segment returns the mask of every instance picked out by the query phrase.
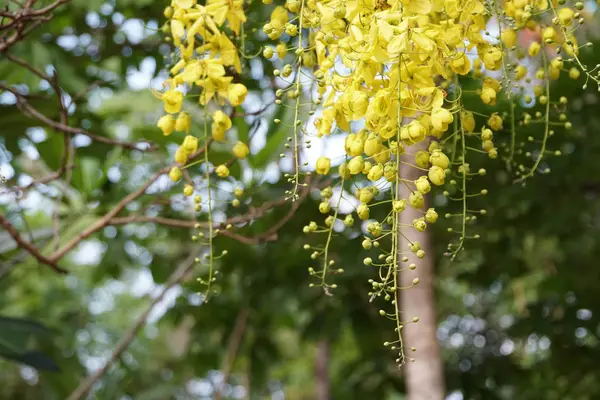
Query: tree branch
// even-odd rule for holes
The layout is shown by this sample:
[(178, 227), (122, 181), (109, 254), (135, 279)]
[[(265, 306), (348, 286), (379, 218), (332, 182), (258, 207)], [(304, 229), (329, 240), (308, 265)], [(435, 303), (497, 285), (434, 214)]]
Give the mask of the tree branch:
[(198, 254), (198, 251), (190, 254), (169, 277), (159, 295), (152, 300), (145, 310), (123, 336), (117, 344), (110, 357), (103, 367), (80, 382), (79, 386), (70, 394), (67, 400), (80, 400), (92, 389), (93, 385), (99, 381), (108, 371), (112, 364), (119, 360), (124, 351), (126, 350), (147, 322), (149, 316), (157, 304), (161, 302), (168, 291), (184, 279), (186, 275), (190, 272), (194, 264), (194, 260)]
[(55, 261), (42, 255), (36, 247), (21, 237), (17, 230), (4, 216), (0, 215), (0, 225), (3, 226), (17, 244), (17, 246), (24, 249), (39, 261), (39, 262), (48, 266), (58, 273), (67, 273), (67, 271), (57, 266)]

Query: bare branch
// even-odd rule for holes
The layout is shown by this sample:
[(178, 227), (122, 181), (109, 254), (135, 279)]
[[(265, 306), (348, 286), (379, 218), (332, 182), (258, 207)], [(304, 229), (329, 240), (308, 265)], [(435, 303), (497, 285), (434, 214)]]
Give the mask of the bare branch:
[(57, 130), (66, 134), (71, 135), (81, 134), (87, 136), (94, 141), (104, 143), (121, 147), (127, 149), (144, 151), (138, 146), (142, 143), (145, 143), (149, 145), (149, 151), (157, 148), (148, 142), (143, 141), (138, 143), (121, 141), (112, 139), (92, 133), (82, 128), (76, 128), (60, 122), (50, 119), (28, 103), (27, 97), (20, 93), (16, 90), (4, 84), (0, 83), (0, 88), (10, 92), (17, 98), (17, 106), (32, 117)]
[(48, 266), (58, 273), (67, 273), (67, 271), (57, 266), (55, 261), (42, 255), (38, 249), (28, 241), (21, 237), (17, 230), (4, 216), (0, 215), (0, 225), (4, 227), (11, 236), (16, 243), (18, 247), (22, 248), (25, 250), (38, 260), (39, 262)]
[(69, 396), (66, 400), (80, 400), (92, 389), (93, 385), (101, 379), (108, 371), (111, 365), (115, 363), (136, 337), (140, 331), (145, 325), (150, 314), (157, 304), (161, 302), (168, 291), (184, 279), (188, 273), (192, 270), (197, 253), (192, 253), (189, 257), (185, 259), (167, 280), (159, 295), (152, 300), (145, 310), (123, 336), (114, 349), (111, 356), (102, 368), (90, 375), (84, 380), (78, 386)]

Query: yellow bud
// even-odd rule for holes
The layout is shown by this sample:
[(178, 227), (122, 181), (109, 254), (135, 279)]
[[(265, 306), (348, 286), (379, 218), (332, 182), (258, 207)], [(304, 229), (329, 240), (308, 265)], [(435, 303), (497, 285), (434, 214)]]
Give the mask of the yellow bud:
[(544, 42), (549, 41), (554, 41), (554, 40), (556, 36), (556, 32), (552, 26), (547, 26), (542, 32), (542, 38)]
[(569, 77), (574, 80), (578, 79), (580, 75), (580, 71), (575, 67), (572, 67), (569, 71)]
[(429, 153), (423, 150), (419, 150), (415, 155), (415, 163), (418, 167), (423, 168), (427, 168), (429, 165), (430, 158)]
[(462, 112), (461, 113), (461, 121), (463, 128), (466, 132), (472, 133), (474, 131), (475, 127), (475, 121), (473, 113), (469, 111), (464, 111)]
[(375, 154), (380, 151), (381, 144), (381, 140), (380, 139), (376, 134), (372, 133), (367, 137), (367, 138), (364, 145), (364, 153), (369, 157), (373, 156)]
[(331, 166), (331, 162), (330, 158), (322, 156), (320, 157), (319, 157), (316, 163), (316, 170), (317, 174), (322, 175), (326, 175), (330, 170)]
[(184, 187), (184, 191), (183, 191), (185, 196), (191, 196), (193, 194), (194, 190), (192, 186), (188, 184), (187, 183)]
[(229, 86), (228, 93), (227, 97), (231, 105), (235, 107), (241, 105), (244, 101), (248, 92), (247, 88), (242, 84), (237, 83)]
[(420, 232), (424, 232), (426, 229), (427, 225), (423, 217), (413, 220), (413, 226), (416, 230)]
[(445, 180), (445, 171), (441, 168), (437, 166), (432, 166), (429, 170), (428, 175), (430, 182), (438, 186), (440, 186), (444, 184)]
[(174, 131), (175, 127), (175, 120), (172, 115), (168, 114), (160, 118), (157, 123), (157, 127), (162, 131), (163, 135), (167, 136), (169, 135)]
[(362, 203), (368, 203), (372, 201), (376, 193), (374, 189), (376, 188), (372, 187), (368, 187), (366, 188), (360, 189), (359, 196), (359, 201)]
[(529, 47), (528, 52), (528, 53), (531, 57), (535, 57), (539, 52), (541, 50), (541, 46), (540, 43), (536, 42), (532, 42)]
[(341, 177), (346, 180), (350, 178), (351, 176), (347, 163), (343, 162), (345, 163), (340, 164), (338, 171)]
[(434, 223), (436, 222), (438, 218), (438, 214), (435, 210), (434, 208), (429, 208), (426, 213), (425, 215), (425, 219), (427, 223)]
[(287, 55), (287, 45), (284, 43), (280, 43), (276, 46), (275, 50), (279, 58), (282, 59)]
[(409, 203), (411, 207), (416, 208), (422, 208), (424, 205), (424, 199), (423, 194), (417, 191), (411, 192), (411, 193), (409, 197)]
[(406, 200), (402, 199), (403, 200), (394, 200), (392, 203), (392, 208), (394, 212), (398, 213), (404, 211), (406, 206)]
[(249, 150), (248, 146), (244, 143), (240, 141), (238, 141), (234, 146), (232, 151), (235, 156), (240, 159), (244, 159), (248, 156), (249, 152)]
[(427, 194), (431, 189), (431, 186), (429, 182), (425, 176), (421, 177), (415, 181), (415, 184), (417, 191), (423, 194)]
[(517, 33), (512, 29), (504, 29), (501, 34), (501, 39), (504, 45), (509, 49), (516, 45), (517, 37)]
[(373, 166), (372, 166), (368, 172), (367, 178), (372, 181), (376, 181), (380, 179), (383, 175), (384, 168), (383, 165), (379, 163)]
[(498, 131), (502, 129), (502, 125), (503, 121), (501, 117), (496, 113), (493, 113), (488, 120), (488, 124), (493, 131)]
[(174, 167), (170, 170), (169, 174), (169, 178), (174, 182), (176, 182), (180, 180), (182, 176), (182, 172), (181, 171), (178, 167)]
[(364, 220), (368, 219), (369, 217), (369, 207), (365, 204), (360, 204), (357, 208), (357, 212), (359, 219)]
[(520, 80), (524, 78), (527, 74), (527, 69), (525, 66), (521, 65), (520, 65), (515, 68), (515, 78), (516, 80)]
[(191, 154), (195, 153), (198, 149), (198, 138), (195, 137), (191, 135), (187, 135), (184, 139), (184, 141), (181, 147), (183, 147), (187, 153)]
[(215, 172), (218, 176), (224, 178), (229, 176), (230, 172), (227, 166), (225, 165), (220, 165), (216, 167)]
[(364, 161), (362, 157), (358, 156), (351, 159), (348, 164), (348, 168), (350, 172), (350, 174), (355, 175), (356, 175), (362, 172), (364, 165)]
[(319, 211), (324, 214), (328, 213), (330, 210), (330, 206), (329, 202), (321, 202), (319, 205)]
[(181, 147), (180, 147), (176, 150), (174, 160), (178, 163), (184, 165), (187, 161), (189, 154), (182, 145)]
[(430, 161), (432, 165), (437, 166), (443, 169), (447, 169), (450, 163), (449, 158), (439, 149), (435, 149), (432, 153), (430, 157)]
[(184, 112), (179, 113), (179, 114), (175, 123), (175, 130), (183, 132), (188, 133), (191, 125), (191, 119), (188, 113)]

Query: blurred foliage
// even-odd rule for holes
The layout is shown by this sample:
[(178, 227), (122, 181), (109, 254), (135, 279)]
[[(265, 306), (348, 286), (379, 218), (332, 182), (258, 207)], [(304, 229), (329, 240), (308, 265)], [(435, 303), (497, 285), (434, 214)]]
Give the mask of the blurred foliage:
[[(465, 399), (592, 399), (600, 397), (600, 371), (595, 367), (599, 356), (600, 252), (599, 233), (600, 150), (598, 96), (562, 79), (555, 84), (572, 104), (572, 131), (553, 137), (550, 146), (564, 154), (549, 161), (552, 172), (528, 181), (526, 186), (513, 185), (501, 161), (487, 163), (488, 174), (473, 183), (491, 191), (482, 204), (489, 212), (472, 228), (481, 234), (453, 264), (443, 257), (449, 238), (444, 222), (435, 225), (439, 338), (444, 348), (448, 392), (459, 391)], [(274, 241), (250, 247), (228, 238), (219, 238), (216, 247), (230, 251), (220, 263), (219, 295), (202, 305), (197, 282), (191, 278), (177, 289), (95, 389), (96, 399), (134, 399), (208, 398), (221, 377), (218, 372), (227, 356), (231, 334), (241, 313), (249, 313), (225, 392), (230, 397), (263, 398), (282, 391), (288, 399), (314, 399), (314, 366), (318, 343), (329, 342), (332, 399), (399, 399), (403, 390), (402, 377), (382, 344), (390, 328), (366, 295), (371, 270), (363, 265), (364, 250), (340, 236), (333, 241), (332, 254), (345, 273), (336, 277), (338, 288), (333, 298), (309, 287), (308, 260), (301, 231), (306, 221), (319, 219), (317, 196), (304, 203)], [(75, 136), (76, 155), (72, 181), (38, 186), (21, 199), (6, 191), (0, 199), (0, 212), (46, 252), (56, 247), (51, 215), (57, 208), (62, 232), (59, 245), (74, 237), (146, 180), (170, 158), (179, 136), (163, 137), (154, 125), (161, 111), (143, 79), (158, 76), (169, 52), (157, 34), (164, 4), (147, 0), (79, 1), (58, 9), (54, 18), (10, 51), (41, 69), (55, 68), (60, 84), (71, 96), (70, 125), (82, 127), (99, 135), (131, 141), (148, 138), (160, 146), (156, 152), (128, 151)], [(0, 353), (1, 399), (64, 399), (88, 372), (101, 366), (120, 337), (143, 310), (151, 296), (192, 249), (189, 230), (148, 223), (108, 227), (81, 243), (63, 264), (71, 273), (58, 277), (17, 248), (4, 231), (0, 235)], [(64, 145), (61, 134), (44, 127), (19, 111), (5, 95), (0, 106), (0, 159), (5, 158), (1, 173), (9, 177), (8, 187), (42, 177), (59, 167)], [(282, 106), (259, 117), (238, 118), (233, 122), (239, 138), (264, 135), (264, 144), (248, 161), (251, 173), (247, 195), (251, 202), (238, 209), (222, 207), (227, 215), (243, 214), (252, 205), (279, 198), (287, 186), (283, 178), (265, 180), (287, 135), (269, 121), (286, 118)], [(189, 218), (189, 208), (178, 188), (159, 180), (149, 193), (131, 204), (127, 211), (182, 219)], [(58, 120), (58, 104), (49, 87), (27, 71), (1, 59), (0, 78), (8, 84), (18, 84), (32, 96), (31, 103), (48, 117)], [(245, 65), (265, 78), (247, 82), (257, 103), (267, 104), (273, 100), (270, 78), (274, 65), (256, 57)], [(265, 231), (288, 211), (282, 206), (239, 231), (249, 236)], [(257, 27), (267, 18), (258, 1), (247, 14)], [(255, 53), (264, 44), (258, 41), (246, 42), (246, 53)], [(600, 53), (589, 54), (588, 66), (600, 62)], [(143, 64), (152, 68), (140, 74)]]

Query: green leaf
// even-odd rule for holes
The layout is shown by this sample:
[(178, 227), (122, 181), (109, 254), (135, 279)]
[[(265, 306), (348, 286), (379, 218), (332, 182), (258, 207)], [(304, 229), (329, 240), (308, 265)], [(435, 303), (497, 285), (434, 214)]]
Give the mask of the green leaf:
[(73, 186), (88, 195), (95, 189), (99, 187), (106, 179), (106, 175), (102, 172), (101, 163), (97, 158), (87, 157), (81, 157), (73, 174)]
[[(290, 132), (286, 131), (285, 128), (277, 124), (270, 124), (267, 134), (267, 142), (264, 148), (259, 151), (256, 155), (249, 157), (250, 165), (256, 168), (264, 168), (273, 160), (279, 156), (279, 150), (282, 146), (288, 136), (290, 136)], [(273, 118), (276, 119), (282, 119), (286, 111), (285, 107), (278, 107)]]
[(58, 366), (51, 358), (40, 352), (36, 351), (29, 351), (19, 354), (5, 353), (2, 349), (0, 344), (0, 354), (7, 359), (17, 361), (30, 366), (39, 370), (52, 371), (56, 372), (60, 372), (60, 368)]
[(36, 146), (39, 153), (41, 157), (49, 168), (52, 170), (58, 170), (60, 167), (62, 156), (64, 149), (64, 138), (61, 134), (50, 133), (47, 139)]

